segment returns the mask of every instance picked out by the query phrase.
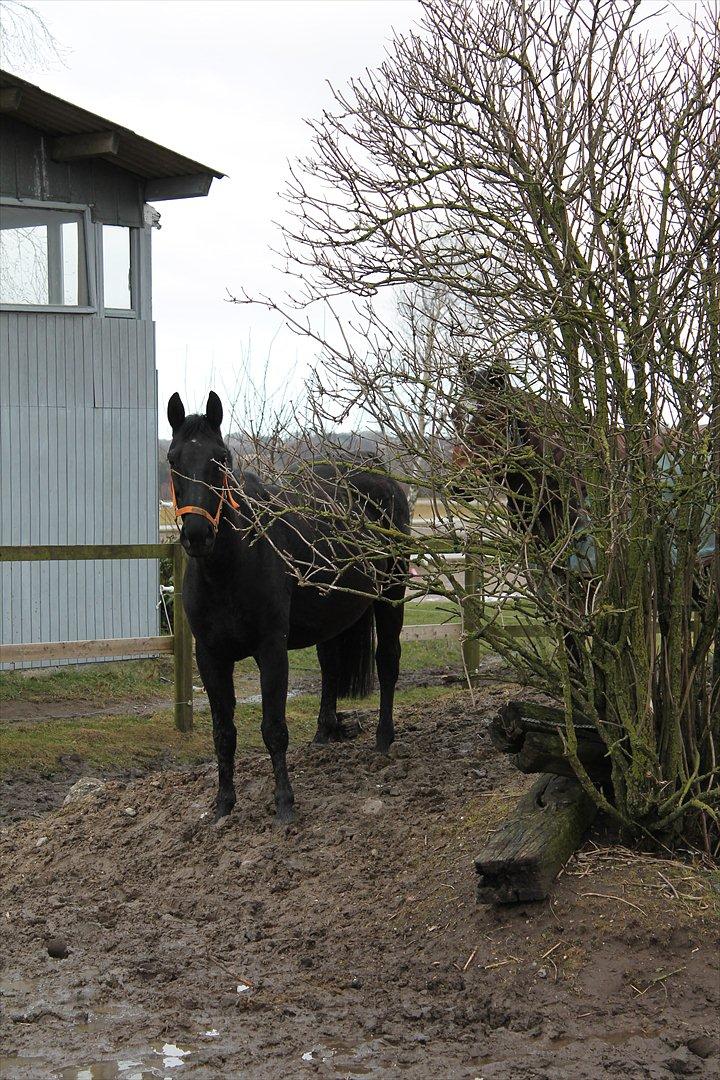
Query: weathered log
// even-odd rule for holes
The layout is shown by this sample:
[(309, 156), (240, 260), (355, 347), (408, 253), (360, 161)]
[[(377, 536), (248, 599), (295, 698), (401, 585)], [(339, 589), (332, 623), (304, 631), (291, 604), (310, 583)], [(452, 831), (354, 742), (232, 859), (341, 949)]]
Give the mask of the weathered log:
[(546, 774), (539, 778), (529, 793), (523, 796), (477, 857), (475, 863), (478, 876), (477, 901), (484, 904), (507, 904), (545, 899), (555, 878), (569, 857), (580, 844), (597, 811), (595, 803), (585, 793), (576, 779)]
[[(496, 747), (510, 756), (512, 763), (523, 773), (547, 773), (574, 778), (575, 774), (565, 755), (563, 740), (565, 721), (562, 709), (534, 702), (510, 701), (501, 708), (490, 724), (491, 740)], [(611, 770), (606, 746), (595, 726), (588, 723), (575, 724), (578, 757), (591, 778), (600, 785), (610, 780)]]

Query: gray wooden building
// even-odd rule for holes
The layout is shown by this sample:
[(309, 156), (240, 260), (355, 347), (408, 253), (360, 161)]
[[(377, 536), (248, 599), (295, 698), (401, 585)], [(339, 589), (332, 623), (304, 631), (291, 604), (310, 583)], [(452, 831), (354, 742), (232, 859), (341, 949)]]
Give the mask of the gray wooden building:
[[(156, 543), (158, 539), (157, 442), (158, 405), (151, 290), (151, 232), (159, 216), (149, 203), (205, 195), (219, 172), (184, 157), (5, 72), (0, 72), (0, 545)], [(158, 633), (158, 573), (156, 561), (15, 563), (0, 566), (0, 640), (3, 644), (152, 636)]]

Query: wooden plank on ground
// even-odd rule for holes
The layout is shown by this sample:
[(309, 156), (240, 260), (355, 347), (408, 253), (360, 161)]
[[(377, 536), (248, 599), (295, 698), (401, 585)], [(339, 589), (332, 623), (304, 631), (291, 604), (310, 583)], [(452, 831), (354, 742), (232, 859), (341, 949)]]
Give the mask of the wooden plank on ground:
[(478, 875), (477, 898), (480, 904), (505, 904), (545, 899), (555, 878), (569, 857), (579, 846), (587, 829), (596, 815), (597, 807), (575, 779), (547, 774), (543, 774), (490, 838), (475, 860)]
[[(575, 773), (565, 754), (563, 739), (566, 729), (564, 709), (531, 701), (511, 700), (502, 706), (490, 723), (490, 735), (494, 746), (508, 755), (515, 766), (523, 773), (550, 773), (575, 778)], [(605, 743), (596, 727), (586, 721), (575, 724), (578, 757), (592, 779), (598, 783), (608, 783), (611, 775), (611, 764)]]
[(121, 638), (91, 641), (59, 642), (44, 642), (0, 645), (0, 663), (14, 663), (28, 661), (63, 659), (105, 658), (116, 656), (144, 655), (158, 653), (172, 653), (174, 648), (173, 635), (139, 638)]

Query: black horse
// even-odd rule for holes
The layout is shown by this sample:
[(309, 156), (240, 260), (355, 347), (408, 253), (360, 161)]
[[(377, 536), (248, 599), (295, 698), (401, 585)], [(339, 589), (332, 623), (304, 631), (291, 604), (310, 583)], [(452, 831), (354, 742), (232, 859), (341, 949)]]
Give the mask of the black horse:
[(410, 530), (408, 502), (400, 486), (380, 470), (353, 464), (322, 463), (299, 475), (295, 488), (285, 490), (263, 482), (251, 473), (231, 474), (231, 456), (221, 436), (222, 401), (211, 391), (204, 415), (187, 415), (177, 392), (170, 398), (167, 415), (174, 435), (168, 452), (176, 516), (182, 522), (180, 541), (190, 557), (183, 588), (183, 602), (196, 643), (196, 659), (210, 702), (219, 775), (216, 820), (228, 814), (237, 801), (233, 780), (236, 740), (233, 674), (235, 662), (252, 655), (260, 670), (262, 698), (262, 735), (273, 765), (277, 822), (292, 822), (294, 798), (286, 763), (288, 736), (285, 713), (288, 682), (288, 650), (316, 646), (323, 678), (316, 742), (327, 743), (347, 736), (335, 710), (338, 696), (364, 697), (371, 690), (373, 641), (380, 689), (380, 707), (376, 741), (378, 750), (386, 753), (394, 739), (393, 698), (399, 671), (403, 602), (408, 567), (397, 541)]

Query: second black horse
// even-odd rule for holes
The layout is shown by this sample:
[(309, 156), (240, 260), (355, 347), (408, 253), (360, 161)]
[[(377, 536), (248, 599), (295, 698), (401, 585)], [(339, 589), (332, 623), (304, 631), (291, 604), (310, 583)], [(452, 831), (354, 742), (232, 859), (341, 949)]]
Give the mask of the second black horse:
[(380, 706), (376, 740), (378, 750), (386, 753), (394, 739), (393, 700), (399, 669), (403, 602), (408, 566), (402, 551), (402, 538), (409, 530), (408, 502), (400, 486), (380, 469), (352, 463), (323, 463), (301, 472), (297, 484), (285, 490), (261, 481), (253, 473), (232, 474), (230, 453), (221, 436), (223, 409), (217, 394), (210, 392), (205, 415), (187, 415), (177, 392), (170, 399), (167, 413), (173, 436), (168, 455), (181, 542), (190, 557), (183, 587), (183, 602), (196, 643), (196, 661), (210, 701), (219, 777), (215, 819), (226, 816), (235, 805), (234, 760), (236, 745), (234, 663), (253, 655), (260, 672), (262, 699), (262, 735), (274, 768), (276, 821), (292, 822), (294, 798), (286, 764), (287, 726), (288, 650), (316, 646), (323, 676), (316, 742), (325, 743), (346, 736), (336, 710), (338, 696), (364, 697), (372, 687), (373, 642), (380, 689)]

